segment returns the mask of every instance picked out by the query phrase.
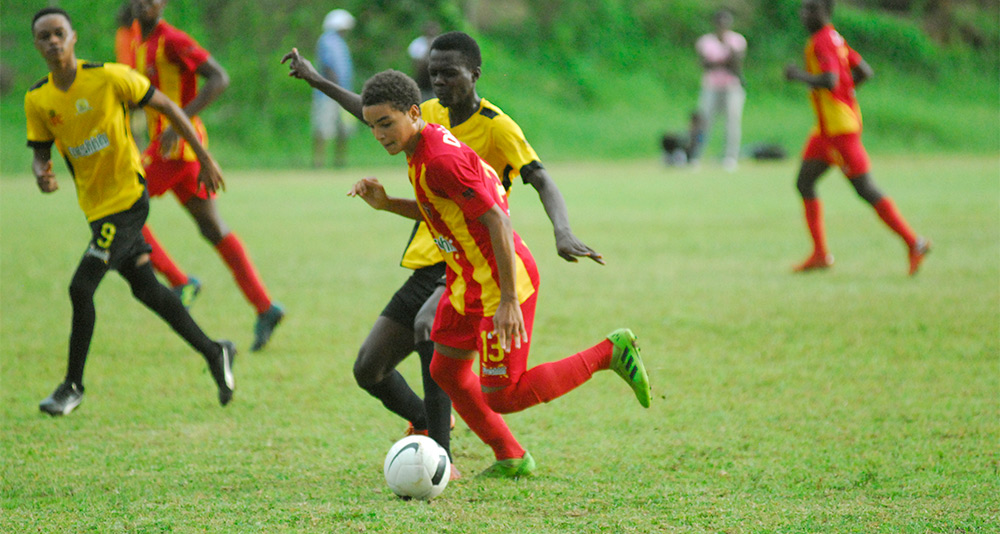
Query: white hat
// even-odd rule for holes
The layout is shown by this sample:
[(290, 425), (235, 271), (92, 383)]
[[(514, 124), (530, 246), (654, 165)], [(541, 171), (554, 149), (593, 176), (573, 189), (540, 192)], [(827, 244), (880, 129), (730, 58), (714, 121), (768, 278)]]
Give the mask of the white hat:
[(347, 11), (343, 9), (335, 9), (327, 14), (323, 22), (323, 27), (324, 31), (340, 31), (353, 29), (355, 25), (355, 18)]

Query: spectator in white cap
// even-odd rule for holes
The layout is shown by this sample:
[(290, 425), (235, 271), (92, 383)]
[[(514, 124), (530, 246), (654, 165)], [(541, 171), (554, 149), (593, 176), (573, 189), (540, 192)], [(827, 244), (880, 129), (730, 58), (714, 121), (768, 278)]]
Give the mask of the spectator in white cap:
[[(324, 77), (335, 81), (339, 85), (351, 89), (353, 82), (353, 67), (351, 55), (344, 37), (355, 25), (355, 18), (345, 9), (334, 9), (327, 14), (323, 22), (323, 33), (318, 39), (316, 52), (317, 66)], [(346, 165), (347, 141), (353, 131), (354, 123), (348, 115), (341, 112), (340, 105), (318, 90), (313, 90), (312, 126), (314, 142), (313, 151), (313, 166), (319, 168), (324, 166), (326, 146), (331, 139), (335, 139), (334, 166), (339, 167)]]

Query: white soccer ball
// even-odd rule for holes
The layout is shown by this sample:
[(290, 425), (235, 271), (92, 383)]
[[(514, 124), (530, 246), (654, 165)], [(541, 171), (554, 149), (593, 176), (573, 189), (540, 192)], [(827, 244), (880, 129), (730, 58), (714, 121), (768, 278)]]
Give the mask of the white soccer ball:
[(413, 435), (401, 439), (392, 446), (385, 459), (383, 472), (389, 488), (400, 497), (428, 500), (440, 495), (448, 484), (450, 477), (450, 460), (444, 448), (431, 438), (421, 435)]

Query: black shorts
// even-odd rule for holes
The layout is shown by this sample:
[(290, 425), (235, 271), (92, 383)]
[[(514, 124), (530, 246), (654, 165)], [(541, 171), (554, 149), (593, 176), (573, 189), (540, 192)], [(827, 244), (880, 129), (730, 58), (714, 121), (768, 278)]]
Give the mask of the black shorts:
[(437, 286), (444, 284), (445, 264), (442, 262), (437, 264), (415, 270), (407, 280), (393, 296), (380, 315), (391, 319), (402, 325), (413, 326), (418, 311), (431, 296)]
[(92, 231), (92, 238), (84, 256), (93, 256), (101, 260), (111, 269), (118, 269), (124, 262), (142, 254), (151, 252), (151, 247), (143, 240), (142, 229), (149, 214), (149, 195), (145, 192), (129, 209), (102, 218), (89, 223)]

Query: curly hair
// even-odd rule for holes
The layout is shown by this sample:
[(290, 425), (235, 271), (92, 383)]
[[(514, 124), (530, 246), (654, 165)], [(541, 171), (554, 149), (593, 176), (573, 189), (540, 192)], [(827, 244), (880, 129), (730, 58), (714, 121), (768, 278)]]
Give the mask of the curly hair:
[(441, 35), (434, 39), (430, 48), (431, 50), (450, 51), (454, 50), (459, 52), (465, 60), (466, 65), (469, 69), (473, 69), (481, 67), (482, 61), (481, 52), (478, 44), (472, 37), (465, 33), (457, 31), (453, 31)]
[(376, 74), (366, 81), (361, 92), (362, 107), (365, 107), (388, 103), (394, 108), (400, 111), (408, 111), (412, 106), (421, 104), (421, 96), (419, 88), (414, 80), (407, 75), (399, 71), (390, 69)]

